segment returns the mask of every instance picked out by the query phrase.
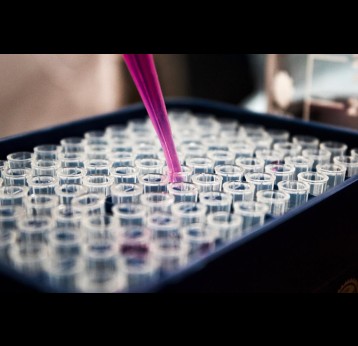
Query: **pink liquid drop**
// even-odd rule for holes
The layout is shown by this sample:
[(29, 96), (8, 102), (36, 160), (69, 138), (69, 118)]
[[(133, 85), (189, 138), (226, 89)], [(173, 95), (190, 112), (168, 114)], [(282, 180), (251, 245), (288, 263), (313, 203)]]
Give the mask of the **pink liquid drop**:
[(124, 61), (125, 61), (150, 118), (161, 143), (168, 167), (169, 181), (174, 182), (181, 181), (180, 176), (181, 169), (173, 139), (170, 125), (160, 85), (152, 54), (123, 54)]

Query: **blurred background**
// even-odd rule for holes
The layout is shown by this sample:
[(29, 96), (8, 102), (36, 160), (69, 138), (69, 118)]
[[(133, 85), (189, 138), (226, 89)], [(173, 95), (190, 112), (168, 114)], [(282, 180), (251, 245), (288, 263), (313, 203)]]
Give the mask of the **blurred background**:
[[(358, 54), (181, 54), (155, 54), (155, 60), (163, 91), (165, 97), (181, 96), (186, 97), (197, 97), (226, 102), (260, 112), (269, 112), (278, 116), (293, 117), (323, 122), (335, 125), (358, 129)], [(0, 59), (0, 136), (3, 137), (115, 110), (126, 105), (141, 101), (120, 55), (106, 54), (1, 54)]]

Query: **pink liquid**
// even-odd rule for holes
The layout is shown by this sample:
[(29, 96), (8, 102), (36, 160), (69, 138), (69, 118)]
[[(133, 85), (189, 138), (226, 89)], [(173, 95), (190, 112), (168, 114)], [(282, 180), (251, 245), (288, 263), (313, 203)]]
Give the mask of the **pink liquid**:
[(181, 181), (180, 177), (181, 167), (178, 158), (173, 139), (170, 125), (165, 105), (152, 54), (123, 54), (124, 61), (125, 61), (151, 120), (160, 141), (168, 166), (169, 180), (172, 182)]

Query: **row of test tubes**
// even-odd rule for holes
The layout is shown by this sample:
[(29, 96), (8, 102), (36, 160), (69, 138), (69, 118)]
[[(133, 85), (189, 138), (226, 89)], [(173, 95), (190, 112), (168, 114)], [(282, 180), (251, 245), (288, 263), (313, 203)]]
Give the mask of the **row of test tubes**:
[(268, 129), (256, 124), (239, 124), (235, 119), (217, 119), (212, 115), (178, 111), (171, 111), (169, 115), (182, 169), (174, 178), (175, 182), (169, 183), (167, 168), (162, 150), (148, 119), (132, 119), (125, 125), (112, 125), (103, 130), (85, 132), (84, 137), (63, 138), (59, 144), (40, 145), (33, 148), (33, 152), (18, 152), (9, 154), (0, 164), (0, 256), (2, 261), (42, 282), (46, 282), (61, 291), (80, 292), (116, 292), (136, 289), (166, 276), (224, 244), (249, 234), (271, 217), (276, 217), (306, 202), (310, 196), (316, 196), (358, 173), (358, 149), (348, 149), (344, 143), (325, 141), (306, 135), (292, 135), (286, 130)]

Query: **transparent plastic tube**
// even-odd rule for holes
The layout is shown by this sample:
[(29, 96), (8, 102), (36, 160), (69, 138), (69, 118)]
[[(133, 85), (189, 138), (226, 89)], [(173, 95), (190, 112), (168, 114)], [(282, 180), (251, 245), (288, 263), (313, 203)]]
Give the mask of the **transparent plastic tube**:
[(266, 204), (269, 208), (269, 209), (268, 213), (274, 216), (279, 216), (284, 214), (288, 209), (288, 205), (290, 197), (291, 196), (287, 193), (283, 191), (266, 190), (262, 190), (257, 192), (257, 201)]
[(40, 243), (46, 243), (49, 232), (55, 228), (55, 224), (53, 220), (49, 217), (45, 216), (27, 216), (27, 217), (20, 219), (18, 223), (18, 240), (25, 243), (29, 246), (35, 246)]
[(87, 243), (102, 241), (111, 242), (117, 244), (119, 236), (120, 231), (118, 221), (110, 215), (106, 214), (95, 214), (83, 219), (81, 226), (84, 231), (85, 236), (86, 234)]
[(152, 174), (160, 174), (163, 172), (164, 162), (158, 159), (138, 159), (140, 160), (135, 160), (135, 165), (138, 169), (139, 170), (138, 175), (142, 175), (154, 173)]
[(285, 142), (289, 141), (290, 134), (288, 131), (280, 129), (268, 129), (267, 131), (268, 135), (272, 138), (273, 142), (273, 144), (280, 142)]
[(109, 154), (109, 159), (112, 163), (112, 166), (113, 168), (118, 167), (133, 167), (134, 165), (134, 156), (132, 153), (128, 152), (115, 152)]
[(32, 174), (35, 176), (49, 176), (56, 177), (57, 173), (57, 169), (58, 170), (60, 166), (60, 162), (59, 161), (51, 160), (38, 160), (32, 162)]
[(154, 213), (157, 212), (169, 213), (171, 209), (171, 207), (174, 203), (174, 196), (171, 195), (167, 193), (163, 193), (154, 192), (150, 193), (142, 194), (140, 197), (141, 204), (142, 204), (146, 207), (147, 213), (148, 214)]
[(189, 249), (188, 255), (190, 259), (194, 259), (199, 258), (209, 253), (215, 249), (216, 231), (209, 230), (204, 224), (198, 223), (196, 224), (191, 224), (183, 229), (183, 242), (187, 243)]
[(208, 158), (202, 157), (195, 157), (186, 159), (186, 165), (192, 169), (194, 174), (209, 173), (213, 173), (214, 169), (214, 164), (212, 160)]
[(264, 224), (265, 216), (269, 211), (269, 209), (267, 205), (263, 203), (259, 202), (247, 201), (242, 201), (240, 202), (234, 202), (234, 208), (235, 212), (242, 217), (242, 228), (243, 232), (247, 233), (252, 227), (256, 226), (260, 226)]
[(275, 164), (271, 164), (266, 166), (265, 167), (265, 172), (273, 174), (275, 177), (275, 184), (277, 185), (278, 182), (285, 180), (293, 180), (294, 176), (295, 170), (294, 166), (289, 164), (281, 164), (283, 165)]
[(255, 189), (255, 185), (251, 183), (247, 182), (240, 182), (235, 181), (231, 182), (227, 182), (223, 184), (223, 190), (224, 192), (229, 194), (232, 196), (233, 202), (242, 201), (251, 201), (254, 199)]
[[(173, 177), (172, 182), (186, 182), (190, 183), (192, 181), (193, 169), (187, 166), (181, 165), (181, 172), (177, 172), (172, 174)], [(168, 168), (166, 165), (163, 169), (163, 174), (168, 176), (169, 172), (168, 173)]]
[(27, 178), (27, 183), (29, 187), (29, 193), (32, 194), (38, 195), (38, 194), (42, 195), (46, 194), (47, 195), (54, 195), (55, 193), (55, 189), (58, 185), (58, 179), (57, 177), (49, 176), (31, 176)]
[(306, 157), (312, 160), (313, 161), (312, 170), (316, 169), (317, 164), (325, 164), (330, 163), (330, 156), (331, 156), (330, 152), (325, 150), (319, 149), (306, 149), (302, 151), (302, 156)]
[(255, 187), (255, 196), (259, 190), (273, 190), (274, 188), (275, 180), (276, 178), (274, 174), (265, 172), (267, 173), (249, 173), (245, 175), (245, 177), (246, 181), (254, 185)]
[(0, 178), (0, 187), (3, 186), (3, 180), (4, 179)]
[(16, 246), (16, 237), (15, 232), (10, 232), (8, 233), (0, 233), (0, 260), (3, 262), (1, 263), (10, 264), (10, 253), (9, 255), (11, 248), (12, 248)]
[[(0, 179), (2, 176), (3, 172), (8, 166), (8, 161), (4, 160), (0, 160)], [(2, 179), (1, 179), (2, 181), (4, 180)]]
[(7, 159), (9, 168), (14, 169), (22, 169), (31, 168), (33, 154), (30, 152), (15, 152), (17, 153), (12, 153), (8, 155), (7, 154)]
[(309, 186), (309, 193), (314, 196), (317, 196), (321, 194), (326, 191), (328, 179), (328, 176), (322, 173), (309, 171), (307, 172), (303, 172), (298, 174), (298, 181), (306, 182)]
[(27, 211), (30, 216), (46, 216), (50, 217), (53, 215), (53, 211), (59, 204), (59, 200), (58, 196), (54, 195), (48, 195), (34, 194), (36, 195), (31, 195), (27, 197), (26, 201), (26, 205)]
[(75, 184), (82, 185), (84, 176), (85, 176), (85, 171), (83, 168), (75, 167), (72, 167), (68, 168), (60, 168), (57, 173), (58, 178), (59, 180), (59, 184), (61, 185), (70, 184), (68, 185)]
[(196, 202), (198, 198), (198, 193), (199, 193), (197, 188), (194, 184), (185, 182), (179, 182), (175, 183), (170, 183), (168, 186), (168, 192), (172, 195), (173, 195), (175, 199), (175, 203), (182, 202)]
[(302, 148), (302, 150), (309, 149), (318, 149), (319, 143), (319, 139), (315, 137), (307, 135), (296, 135), (292, 137), (292, 142), (301, 146)]
[(53, 144), (43, 144), (45, 145), (41, 145), (34, 147), (34, 159), (37, 160), (55, 160), (55, 161), (59, 159), (59, 155), (61, 151), (61, 147), (57, 145)]
[(300, 181), (290, 181), (286, 180), (288, 181), (281, 181), (278, 185), (278, 189), (287, 193), (290, 195), (290, 201), (289, 199), (288, 209), (291, 209), (301, 205), (307, 202), (310, 187), (306, 182)]
[(297, 180), (297, 175), (302, 172), (311, 171), (312, 169), (313, 164), (313, 160), (303, 156), (289, 156), (285, 157), (285, 164), (288, 164), (294, 166), (295, 170), (293, 177), (294, 180)]
[(231, 195), (227, 193), (223, 192), (209, 191), (211, 192), (204, 192), (200, 193), (199, 198), (201, 203), (207, 206), (207, 212), (209, 213), (220, 212), (229, 212), (231, 211), (232, 199)]
[(25, 205), (26, 201), (26, 198), (28, 194), (28, 188), (23, 186), (4, 186), (0, 188), (0, 205), (7, 206), (12, 205), (21, 206)]
[(194, 184), (198, 189), (199, 193), (204, 192), (217, 191), (221, 191), (222, 182), (223, 178), (221, 176), (213, 174), (205, 173), (199, 173), (201, 174), (196, 174), (192, 176), (192, 181)]
[(146, 210), (144, 206), (137, 204), (121, 203), (112, 207), (112, 212), (115, 219), (118, 220), (119, 226), (124, 227), (136, 227), (145, 225), (146, 214)]
[(105, 131), (101, 130), (95, 130), (91, 131), (88, 131), (84, 133), (85, 143), (85, 145), (108, 145), (107, 138), (105, 135)]
[(85, 142), (83, 138), (79, 137), (66, 137), (68, 138), (63, 138), (60, 142), (60, 144), (64, 153), (82, 153), (84, 152), (84, 148)]
[(244, 169), (244, 175), (255, 172), (257, 173), (261, 173), (264, 171), (264, 167), (265, 163), (263, 159), (255, 158), (239, 158), (237, 159), (236, 160), (236, 164)]
[(58, 229), (66, 229), (79, 230), (81, 226), (83, 215), (82, 209), (79, 207), (75, 207), (71, 205), (60, 205), (53, 210), (52, 216), (55, 222)]
[(216, 166), (215, 169), (215, 174), (222, 177), (223, 179), (223, 183), (230, 181), (239, 181), (243, 178), (244, 169), (241, 167), (233, 165), (222, 165), (220, 166)]
[(254, 156), (255, 146), (251, 144), (244, 142), (240, 142), (238, 143), (234, 143), (228, 144), (229, 150), (231, 152), (235, 154), (235, 158), (237, 159), (242, 158), (249, 158)]
[(82, 168), (84, 167), (85, 155), (84, 153), (80, 152), (67, 152), (63, 153), (60, 153), (59, 158), (60, 163), (62, 168), (76, 168), (74, 167)]
[(148, 159), (152, 158), (154, 159), (158, 159), (158, 151), (157, 146), (143, 143), (144, 144), (137, 145), (134, 150), (133, 152), (135, 159)]
[(256, 157), (260, 159), (263, 159), (264, 161), (265, 166), (274, 162), (275, 162), (279, 161), (283, 159), (283, 155), (282, 152), (276, 150), (266, 149), (262, 149), (260, 150), (256, 150), (255, 153)]
[(114, 177), (103, 175), (94, 175), (90, 176), (85, 176), (83, 180), (83, 185), (88, 188), (88, 192), (93, 193), (104, 194), (102, 195), (108, 196), (110, 193), (111, 186), (113, 185), (114, 181)]
[(9, 233), (14, 233), (17, 229), (17, 225), (20, 220), (20, 219), (24, 218), (25, 214), (25, 210), (17, 206), (13, 206), (9, 205), (11, 206), (0, 206), (0, 238), (4, 239), (5, 238), (11, 234)]
[(358, 158), (354, 158), (353, 156), (342, 156), (338, 157), (334, 157), (333, 160), (333, 161), (335, 164), (339, 164), (345, 166), (347, 170), (346, 176), (348, 178), (358, 174)]
[(328, 178), (327, 185), (327, 189), (331, 188), (337, 185), (342, 183), (345, 179), (346, 173), (346, 167), (342, 165), (336, 164), (325, 164), (323, 165), (317, 165), (316, 169), (317, 169), (318, 174), (319, 173), (325, 174)]
[(356, 159), (358, 159), (358, 148), (352, 148), (350, 152), (352, 157)]
[(162, 238), (156, 240), (153, 244), (153, 254), (158, 264), (159, 276), (165, 276), (172, 273), (176, 271), (180, 268), (187, 264), (188, 260), (189, 248), (188, 244), (179, 239), (173, 238)]
[(114, 178), (114, 182), (115, 184), (124, 183), (129, 183), (133, 184), (138, 182), (138, 175), (139, 171), (138, 168), (127, 166), (129, 167), (120, 166), (119, 167), (115, 167), (111, 168), (110, 173), (113, 178)]
[(255, 150), (261, 150), (266, 149), (266, 150), (270, 149), (272, 144), (273, 140), (266, 132), (261, 132), (263, 133), (256, 133), (247, 135), (246, 138), (247, 142), (253, 146), (254, 146)]
[(236, 214), (232, 214), (227, 212), (217, 212), (208, 215), (207, 221), (207, 225), (208, 229), (212, 232), (217, 232), (216, 238), (219, 244), (223, 244), (234, 239), (242, 236), (242, 232), (243, 220), (241, 216)]
[(235, 161), (235, 154), (231, 152), (227, 151), (217, 150), (219, 151), (209, 151), (207, 154), (208, 158), (210, 158), (214, 163), (214, 167), (220, 165), (233, 165)]
[(126, 138), (126, 139), (112, 141), (112, 139), (109, 143), (109, 155), (113, 154), (114, 153), (124, 153), (124, 152), (128, 153), (132, 153), (133, 149), (133, 148), (129, 139), (130, 138)]
[(147, 222), (147, 226), (151, 233), (154, 240), (162, 238), (180, 238), (181, 236), (180, 223), (179, 218), (174, 215), (167, 213), (154, 213), (148, 215)]
[(62, 185), (59, 185), (55, 187), (55, 191), (58, 196), (59, 196), (60, 200), (60, 204), (71, 204), (73, 199), (88, 192), (88, 188), (82, 185), (70, 184), (66, 184)]
[(85, 156), (87, 160), (107, 160), (109, 156), (109, 150), (107, 146), (108, 145), (100, 144), (90, 144), (85, 146)]
[(284, 157), (289, 156), (296, 156), (300, 155), (302, 148), (299, 144), (292, 143), (288, 142), (280, 142), (274, 144), (273, 149), (281, 152)]
[(4, 185), (9, 186), (27, 186), (27, 181), (30, 176), (31, 176), (31, 172), (30, 169), (26, 169), (20, 168), (16, 169), (8, 168), (3, 171), (3, 175)]
[(207, 208), (206, 205), (200, 203), (186, 202), (182, 202), (172, 205), (172, 214), (176, 216), (179, 219), (181, 226), (185, 226), (193, 224), (205, 223), (206, 219)]
[(333, 158), (336, 156), (344, 156), (348, 147), (347, 146), (346, 144), (340, 142), (332, 141), (325, 141), (320, 143), (320, 149), (323, 150), (329, 151), (331, 154), (331, 161), (333, 161)]
[(162, 174), (158, 174), (152, 173), (154, 174), (147, 174), (140, 176), (139, 175), (139, 180), (140, 184), (142, 184), (144, 193), (161, 192), (166, 192), (167, 190), (167, 186), (169, 181), (168, 176), (166, 176)]
[(191, 141), (188, 143), (182, 143), (179, 147), (180, 152), (182, 152), (186, 160), (191, 159), (189, 158), (206, 157), (207, 147), (199, 142), (195, 142)]
[(87, 245), (84, 250), (84, 271), (79, 278), (78, 285), (79, 290), (83, 292), (94, 293), (106, 293), (119, 292), (125, 289), (127, 284), (126, 276), (123, 271), (123, 265), (120, 260), (117, 248), (113, 242), (103, 241), (98, 241)]
[(141, 194), (143, 193), (143, 186), (139, 184), (119, 183), (121, 184), (113, 185), (111, 187), (112, 204), (131, 203), (135, 204), (139, 203)]
[(110, 167), (111, 165), (109, 160), (97, 159), (93, 159), (91, 160), (87, 160), (84, 162), (84, 166), (87, 175), (109, 175), (110, 173)]
[(105, 128), (105, 137), (111, 139), (113, 139), (125, 137), (127, 136), (127, 127), (126, 125), (118, 124), (112, 124), (114, 125), (110, 125)]
[(102, 195), (95, 194), (91, 193), (86, 193), (81, 195), (80, 195), (73, 198), (72, 202), (72, 206), (80, 208), (84, 216), (96, 215), (105, 213), (105, 197)]

